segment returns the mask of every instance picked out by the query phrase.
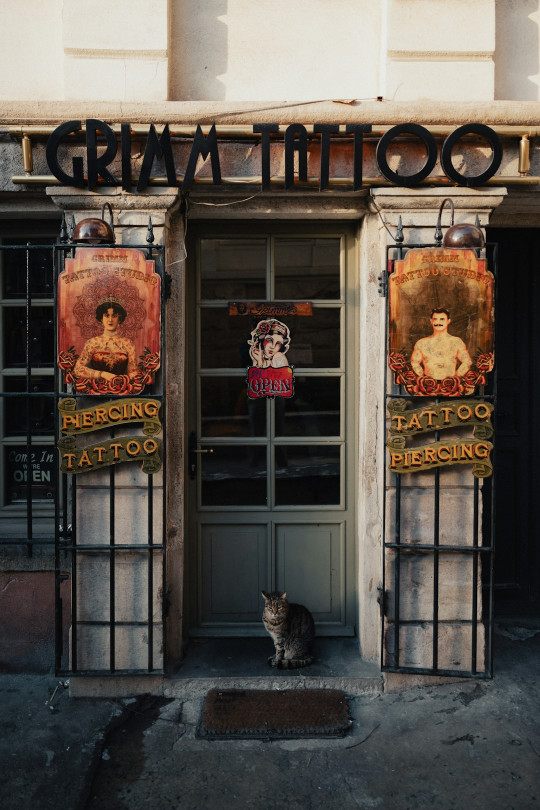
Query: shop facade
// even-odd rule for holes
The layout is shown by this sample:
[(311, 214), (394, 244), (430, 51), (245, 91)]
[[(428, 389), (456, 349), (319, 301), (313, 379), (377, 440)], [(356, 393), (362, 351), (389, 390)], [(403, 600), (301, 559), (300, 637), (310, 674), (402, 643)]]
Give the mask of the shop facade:
[[(472, 129), (459, 143), (462, 184), (452, 183), (437, 166), (425, 180), (396, 186), (392, 166), (399, 164), (401, 176), (415, 174), (427, 159), (419, 154), (417, 131), (357, 119), (327, 127), (291, 122), (269, 127), (265, 121), (214, 128), (156, 122), (156, 133), (169, 124), (170, 139), (141, 135), (153, 127), (131, 126), (131, 181), (121, 186), (126, 170), (122, 151), (97, 170), (111, 176), (90, 188), (75, 188), (72, 157), (88, 156), (88, 128), (97, 133), (100, 119), (67, 126), (52, 158), (59, 121), (44, 133), (23, 128), (39, 168), (38, 182), (15, 171), (10, 220), (24, 219), (33, 205), (64, 230), (49, 251), (55, 263), (49, 297), (24, 285), (6, 300), (6, 314), (17, 309), (33, 344), (55, 347), (50, 358), (23, 352), (6, 375), (4, 405), (14, 414), (14, 402), (35, 401), (36, 381), (46, 410), (74, 397), (79, 426), (88, 419), (86, 431), (75, 431), (79, 456), (64, 442), (71, 432), (62, 409), (36, 439), (33, 427), (4, 437), (9, 454), (4, 476), (10, 529), (39, 545), (40, 533), (56, 541), (57, 666), (78, 675), (82, 690), (96, 678), (138, 674), (142, 690), (150, 677), (160, 680), (180, 661), (189, 638), (262, 635), (260, 590), (282, 589), (313, 610), (319, 636), (356, 638), (359, 658), (380, 662), (384, 671), (489, 676), (492, 670), (490, 633), (498, 597), (491, 576), (495, 529), (506, 562), (497, 582), (514, 595), (516, 610), (534, 609), (539, 589), (534, 544), (524, 526), (533, 514), (525, 420), (532, 417), (535, 381), (524, 360), (517, 384), (514, 350), (529, 342), (522, 337), (524, 296), (511, 257), (519, 250), (529, 282), (526, 305), (534, 307), (534, 230), (512, 229), (520, 214), (534, 224), (535, 187), (518, 171), (523, 127), (490, 125), (492, 144)], [(495, 477), (474, 478), (468, 463), (397, 475), (391, 465), (388, 399), (406, 391), (389, 368), (388, 296), (395, 262), (420, 245), (444, 264), (440, 239), (451, 223), (446, 199), (453, 204), (455, 223), (476, 223), (487, 236), (487, 247), (476, 250), (495, 275), (494, 324), (505, 323), (504, 332), (497, 332), (496, 357), (505, 357), (504, 409), (498, 410), (495, 370), (464, 408), (488, 402), (495, 407), (492, 459)], [(128, 287), (136, 274), (121, 273), (125, 250), (142, 253), (159, 277), (162, 312), (159, 368), (135, 398), (159, 403), (163, 467), (150, 475), (141, 470), (137, 450), (145, 441), (135, 422), (103, 423), (113, 437), (125, 434), (132, 462), (97, 466), (84, 448), (104, 443), (95, 420), (96, 401), (120, 412), (130, 391), (76, 389), (61, 363), (62, 273), (74, 273), (81, 288), (73, 300), (100, 293), (92, 285), (112, 268)], [(267, 395), (247, 376), (256, 328), (273, 319), (287, 329), (287, 362), (293, 374), (293, 396)], [(46, 503), (40, 491), (15, 490), (15, 448), (24, 469), (24, 454), (44, 451), (65, 462)], [(93, 247), (73, 240), (73, 226), (88, 219), (109, 219), (112, 211), (115, 241)], [(522, 500), (512, 513), (492, 496), (501, 464), (504, 490), (512, 485)], [(187, 189), (171, 177), (198, 149), (202, 156)], [(433, 139), (439, 153), (452, 128), (424, 122), (421, 136)], [(35, 341), (36, 307), (46, 308), (49, 341)], [(494, 175), (479, 187), (469, 181), (494, 165), (498, 143), (502, 154)], [(397, 152), (385, 164), (377, 148), (387, 131)], [(12, 236), (30, 268), (35, 261), (19, 235)], [(22, 162), (22, 141), (16, 134), (10, 147), (14, 161)], [(454, 401), (412, 397), (407, 407)], [(147, 152), (147, 186), (137, 190)], [(69, 264), (91, 251), (90, 267)], [(456, 436), (472, 436), (468, 424)]]

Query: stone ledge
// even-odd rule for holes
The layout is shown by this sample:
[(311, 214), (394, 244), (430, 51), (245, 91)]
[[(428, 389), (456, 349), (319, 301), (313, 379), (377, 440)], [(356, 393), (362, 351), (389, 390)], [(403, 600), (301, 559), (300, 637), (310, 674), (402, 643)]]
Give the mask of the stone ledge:
[(286, 125), (292, 123), (369, 123), (389, 126), (410, 121), (425, 125), (448, 125), (452, 127), (466, 123), (479, 121), (492, 126), (513, 126), (537, 128), (540, 120), (540, 101), (451, 101), (439, 102), (428, 99), (416, 100), (406, 101), (365, 101), (355, 100), (352, 104), (329, 100), (323, 101), (265, 101), (241, 102), (219, 101), (112, 102), (75, 100), (71, 101), (3, 101), (0, 116), (0, 125), (57, 125), (65, 121), (79, 119), (84, 115), (115, 123), (147, 124), (165, 122), (184, 125), (206, 124), (227, 125), (249, 125), (256, 123), (274, 122)]

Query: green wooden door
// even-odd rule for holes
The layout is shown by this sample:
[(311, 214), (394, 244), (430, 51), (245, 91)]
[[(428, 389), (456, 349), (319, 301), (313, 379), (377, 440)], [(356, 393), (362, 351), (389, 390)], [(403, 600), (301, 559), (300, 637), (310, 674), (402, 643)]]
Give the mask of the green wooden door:
[[(192, 506), (189, 578), (192, 632), (201, 635), (262, 635), (260, 590), (286, 589), (290, 600), (304, 604), (313, 612), (320, 635), (354, 634), (355, 581), (354, 518), (355, 424), (353, 398), (355, 284), (352, 263), (354, 239), (352, 231), (313, 227), (308, 231), (290, 228), (233, 229), (200, 229), (191, 243), (193, 294), (189, 307), (192, 341), (190, 436), (188, 501)], [(294, 396), (248, 397), (247, 368), (255, 363), (247, 340), (256, 339), (258, 325), (271, 318), (278, 321), (279, 362), (268, 357), (266, 363), (293, 366)]]

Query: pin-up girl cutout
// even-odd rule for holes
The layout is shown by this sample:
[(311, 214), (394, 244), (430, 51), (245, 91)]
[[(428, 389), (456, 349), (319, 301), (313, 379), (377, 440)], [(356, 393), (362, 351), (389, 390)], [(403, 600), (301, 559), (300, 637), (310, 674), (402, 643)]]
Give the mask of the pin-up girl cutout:
[(285, 355), (289, 348), (290, 342), (290, 332), (286, 325), (275, 319), (266, 319), (258, 323), (256, 327), (251, 333), (251, 340), (247, 340), (250, 347), (249, 353), (255, 368), (281, 368), (289, 365)]
[(260, 321), (251, 333), (251, 339), (247, 341), (250, 347), (249, 354), (253, 364), (248, 370), (248, 396), (253, 399), (263, 396), (270, 397), (278, 396), (291, 397), (293, 393), (293, 379), (292, 370), (285, 355), (290, 347), (290, 330), (285, 324), (278, 320), (271, 318)]

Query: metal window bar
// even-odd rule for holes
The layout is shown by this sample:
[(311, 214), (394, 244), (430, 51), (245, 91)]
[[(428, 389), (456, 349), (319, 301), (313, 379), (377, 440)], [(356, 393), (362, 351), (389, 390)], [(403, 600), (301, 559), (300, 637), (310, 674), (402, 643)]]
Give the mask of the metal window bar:
[[(35, 546), (52, 547), (54, 552), (55, 609), (54, 613), (55, 671), (59, 674), (159, 674), (164, 670), (154, 663), (154, 567), (159, 557), (162, 577), (161, 622), (163, 634), (163, 661), (166, 661), (165, 638), (165, 545), (154, 538), (154, 515), (161, 510), (162, 532), (166, 525), (165, 377), (165, 353), (164, 330), (165, 319), (164, 248), (150, 244), (132, 246), (156, 262), (155, 269), (162, 281), (161, 319), (161, 368), (152, 391), (142, 393), (141, 397), (149, 396), (161, 402), (163, 483), (159, 508), (152, 475), (148, 475), (148, 543), (134, 545), (115, 544), (115, 522), (114, 518), (115, 478), (114, 466), (110, 471), (110, 535), (108, 543), (89, 546), (78, 542), (76, 476), (60, 474), (56, 448), (59, 437), (58, 403), (62, 397), (74, 395), (67, 390), (56, 363), (57, 351), (57, 283), (67, 255), (73, 255), (74, 246), (64, 243), (67, 235), (65, 227), (63, 240), (53, 244), (45, 240), (29, 242), (10, 239), (8, 243), (0, 244), (0, 258), (3, 267), (5, 256), (16, 256), (17, 278), (24, 281), (24, 291), (8, 294), (3, 290), (4, 310), (19, 306), (24, 310), (25, 341), (20, 345), (25, 361), (14, 365), (14, 373), (4, 374), (4, 379), (22, 379), (24, 390), (4, 390), (6, 386), (0, 387), (0, 400), (6, 425), (5, 410), (9, 403), (16, 402), (24, 427), (20, 434), (4, 443), (4, 447), (16, 444), (26, 456), (26, 480), (22, 488), (26, 495), (17, 513), (4, 509), (1, 513), (0, 547), (14, 546), (31, 557)], [(147, 619), (122, 624), (146, 628), (148, 639), (148, 658), (146, 667), (135, 670), (117, 668), (115, 664), (115, 635), (118, 624), (115, 615), (116, 582), (114, 574), (118, 555), (125, 552), (141, 554), (147, 556)], [(79, 594), (78, 583), (79, 555), (94, 553), (109, 554), (110, 618), (106, 625), (109, 631), (111, 643), (108, 669), (83, 671), (79, 667), (78, 630), (83, 625), (99, 626), (100, 622), (83, 622), (78, 615)], [(35, 501), (31, 463), (32, 452), (45, 446), (50, 449), (55, 459), (51, 472), (51, 487), (54, 494), (46, 519), (51, 528), (36, 530), (36, 522), (45, 520), (43, 504)], [(51, 302), (52, 354), (49, 365), (34, 361), (33, 341), (40, 341), (33, 333), (33, 307), (42, 305), (44, 299)], [(50, 262), (52, 289), (50, 294), (33, 294), (32, 261), (39, 251), (44, 252)], [(47, 402), (46, 411), (53, 414), (50, 433), (34, 434), (32, 419), (32, 402)], [(67, 649), (63, 613), (62, 587), (65, 580), (70, 580), (72, 614), (69, 655)], [(33, 390), (33, 377), (41, 368), (48, 369), (47, 377), (52, 381), (47, 390)], [(4, 461), (2, 506), (7, 493), (6, 469)], [(77, 402), (84, 398), (75, 395)]]
[[(32, 415), (32, 403), (41, 401), (50, 402), (51, 413), (54, 413), (57, 400), (55, 378), (51, 376), (51, 387), (49, 391), (32, 390), (32, 372), (48, 369), (45, 363), (34, 365), (32, 353), (32, 343), (39, 340), (36, 336), (32, 337), (32, 314), (33, 298), (48, 299), (49, 295), (32, 296), (31, 257), (36, 251), (50, 253), (51, 271), (51, 284), (53, 277), (55, 247), (52, 243), (25, 242), (15, 243), (15, 239), (0, 244), (0, 256), (4, 273), (2, 294), (4, 359), (3, 364), (3, 384), (0, 396), (4, 419), (3, 428), (3, 449), (13, 446), (24, 447), (22, 464), (26, 465), (25, 479), (23, 489), (25, 494), (18, 511), (13, 511), (14, 504), (8, 502), (8, 472), (3, 459), (3, 487), (0, 517), (2, 528), (0, 532), (0, 546), (23, 546), (28, 556), (32, 557), (34, 546), (54, 545), (54, 530), (47, 534), (42, 531), (36, 533), (35, 524), (38, 518), (34, 513), (33, 495), (32, 455), (36, 448), (51, 447), (50, 443), (43, 443), (44, 434), (39, 438), (33, 434)], [(8, 347), (5, 342), (8, 336), (5, 321), (6, 313), (19, 308), (24, 309), (24, 339), (21, 343), (24, 355), (19, 363), (7, 357)], [(23, 280), (24, 293), (9, 292), (5, 263), (11, 256), (22, 269), (19, 278)], [(10, 436), (6, 408), (16, 401), (19, 414), (23, 414), (24, 429)], [(25, 383), (23, 390), (5, 391), (5, 381), (18, 379)], [(53, 466), (51, 485), (57, 491), (57, 470)], [(24, 535), (15, 530), (17, 524), (25, 527)], [(53, 438), (54, 429), (51, 424), (50, 438)], [(53, 310), (53, 298), (51, 294), (51, 314)], [(53, 357), (48, 368), (53, 369)], [(50, 518), (52, 523), (53, 512), (51, 508)]]
[[(495, 476), (484, 490), (485, 500), (483, 506), (489, 515), (489, 527), (479, 536), (480, 509), (480, 488), (478, 479), (474, 478), (472, 488), (473, 510), (472, 545), (445, 545), (440, 543), (441, 475), (440, 468), (433, 469), (433, 543), (403, 543), (403, 489), (400, 474), (387, 472), (387, 451), (384, 447), (383, 566), (381, 605), (381, 670), (389, 672), (482, 678), (492, 678), (493, 666), (493, 584)], [(431, 666), (403, 664), (401, 629), (431, 623), (424, 620), (403, 618), (401, 605), (402, 567), (407, 556), (419, 552), (431, 556), (433, 579), (432, 603)], [(470, 596), (470, 619), (440, 620), (440, 567), (441, 555), (462, 555), (464, 560), (470, 558), (472, 573), (472, 592)], [(454, 626), (469, 627), (471, 636), (469, 659), (470, 667), (443, 668), (439, 667), (440, 635), (441, 626), (451, 621)], [(385, 405), (391, 398), (402, 398), (420, 407), (425, 398), (413, 396), (404, 391), (402, 386), (395, 386), (392, 373), (387, 364), (389, 316), (387, 277), (381, 278), (381, 290), (386, 296), (385, 362), (384, 385)], [(387, 267), (389, 273), (393, 260), (401, 260), (410, 248), (440, 247), (435, 244), (401, 245), (402, 237), (398, 230), (394, 244), (387, 247)], [(394, 487), (394, 503), (391, 519), (393, 526), (393, 537), (389, 541), (387, 534), (389, 515), (387, 501), (389, 476), (392, 476)], [(496, 369), (487, 391), (481, 390), (480, 395), (466, 397), (496, 402)], [(483, 626), (485, 643), (484, 667), (478, 665), (478, 624), (480, 620)], [(486, 245), (491, 259), (489, 268), (497, 279), (497, 245)], [(388, 636), (392, 639), (391, 650), (386, 647)], [(439, 432), (435, 431), (434, 440), (439, 441)], [(480, 606), (478, 598), (479, 589), (482, 595)], [(497, 295), (497, 286), (495, 282), (495, 303)], [(387, 571), (392, 568), (390, 580)], [(392, 596), (392, 609), (388, 608)], [(495, 458), (495, 446), (492, 454)]]

